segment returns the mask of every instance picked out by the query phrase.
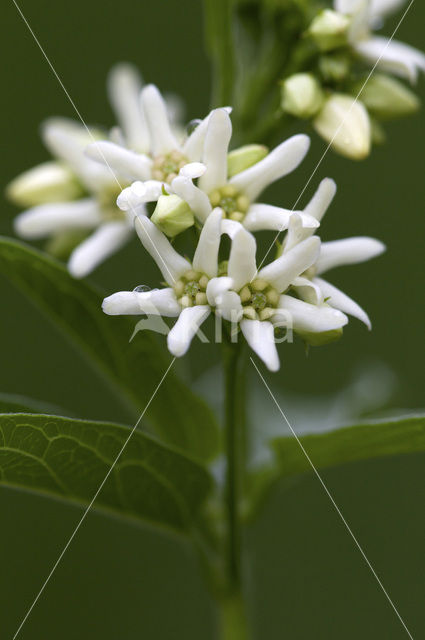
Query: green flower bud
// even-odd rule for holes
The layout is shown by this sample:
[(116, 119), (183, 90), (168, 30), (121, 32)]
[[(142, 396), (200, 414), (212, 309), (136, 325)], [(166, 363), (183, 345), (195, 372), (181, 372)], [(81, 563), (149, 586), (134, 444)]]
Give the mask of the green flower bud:
[(371, 128), (369, 116), (366, 109), (362, 103), (350, 96), (342, 94), (334, 94), (326, 100), (322, 109), (313, 121), (313, 125), (317, 133), (327, 141), (336, 151), (342, 155), (355, 160), (361, 160), (369, 156), (371, 145)]
[(320, 346), (325, 345), (338, 340), (342, 337), (343, 333), (343, 329), (342, 328), (319, 333), (305, 332), (301, 332), (297, 331), (297, 335), (299, 335), (304, 341), (306, 343), (311, 346)]
[[(416, 112), (420, 106), (420, 100), (413, 92), (399, 81), (391, 77), (384, 74), (374, 74), (368, 81), (364, 87), (361, 94), (361, 100), (372, 114), (381, 119), (388, 119), (407, 116)], [(360, 83), (354, 90), (355, 94), (357, 95), (364, 83)]]
[(350, 24), (349, 18), (341, 13), (328, 9), (323, 9), (313, 20), (307, 32), (321, 50), (326, 51), (332, 50), (347, 44), (347, 35)]
[(228, 176), (229, 178), (247, 169), (261, 160), (270, 152), (266, 146), (258, 144), (248, 144), (232, 151), (228, 155)]
[(340, 82), (348, 76), (350, 69), (350, 58), (346, 55), (342, 53), (336, 53), (334, 54), (321, 56), (319, 60), (319, 70), (325, 80), (333, 82)]
[(193, 213), (188, 204), (176, 195), (162, 195), (159, 198), (154, 212), (151, 217), (152, 222), (169, 237), (173, 237), (177, 235), (193, 225), (195, 221)]
[(281, 105), (283, 110), (290, 114), (300, 118), (309, 118), (315, 115), (320, 109), (323, 103), (324, 95), (318, 80), (311, 74), (307, 73), (299, 73), (291, 76), (282, 83), (282, 92)]
[(78, 182), (74, 174), (65, 166), (57, 162), (51, 161), (37, 166), (23, 173), (14, 179), (6, 188), (6, 195), (11, 201), (20, 206), (29, 207), (51, 202), (66, 201), (73, 200), (83, 195), (83, 188)]

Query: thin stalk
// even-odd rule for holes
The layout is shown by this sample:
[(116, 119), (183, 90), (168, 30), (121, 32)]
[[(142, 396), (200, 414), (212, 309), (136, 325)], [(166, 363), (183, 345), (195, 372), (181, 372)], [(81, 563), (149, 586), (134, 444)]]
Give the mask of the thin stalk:
[(207, 44), (212, 61), (213, 73), (212, 107), (218, 107), (232, 104), (234, 80), (234, 45), (232, 21), (233, 14), (232, 7), (232, 0), (205, 0), (205, 17), (206, 39)]

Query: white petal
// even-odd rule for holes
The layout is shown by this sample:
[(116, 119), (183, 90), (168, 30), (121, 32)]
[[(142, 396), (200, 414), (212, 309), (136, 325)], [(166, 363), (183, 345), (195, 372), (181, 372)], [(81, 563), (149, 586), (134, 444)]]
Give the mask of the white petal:
[(185, 165), (180, 169), (179, 174), (180, 175), (187, 178), (194, 179), (201, 177), (206, 171), (206, 167), (203, 163), (199, 162), (192, 162)]
[(353, 237), (340, 240), (322, 243), (321, 247), (320, 256), (316, 265), (316, 272), (319, 274), (338, 266), (360, 263), (368, 260), (381, 254), (385, 249), (385, 245), (378, 240), (368, 237)]
[(68, 264), (68, 269), (72, 276), (76, 278), (80, 278), (84, 277), (94, 270), (97, 266), (118, 250), (128, 242), (133, 232), (131, 227), (126, 222), (114, 221), (102, 224), (96, 231), (79, 245), (71, 254)]
[(150, 180), (144, 182), (136, 181), (129, 187), (122, 190), (117, 199), (117, 206), (124, 211), (132, 211), (144, 203), (157, 201), (162, 193), (162, 183), (158, 181)]
[(316, 235), (303, 241), (292, 249), (259, 271), (258, 277), (267, 281), (280, 292), (286, 290), (297, 276), (298, 276), (315, 263), (319, 255), (320, 249), (320, 240)]
[(234, 288), (237, 292), (247, 283), (251, 281), (255, 276), (257, 272), (256, 265), (256, 242), (252, 234), (242, 227), (233, 238), (230, 253), (228, 264), (228, 275), (233, 281)]
[(239, 322), (243, 314), (243, 307), (239, 295), (234, 291), (226, 291), (216, 297), (216, 310), (218, 314), (225, 319), (233, 323)]
[(174, 249), (167, 238), (148, 217), (139, 217), (135, 219), (135, 229), (144, 247), (150, 254), (157, 264), (165, 280), (171, 285), (184, 273), (192, 268), (191, 264)]
[(310, 140), (307, 135), (300, 134), (292, 137), (282, 143), (262, 160), (251, 167), (233, 177), (229, 182), (245, 193), (251, 200), (255, 200), (260, 193), (269, 185), (278, 179), (293, 171), (301, 162), (304, 158), (310, 146)]
[(151, 151), (154, 156), (170, 152), (178, 147), (177, 141), (171, 129), (168, 117), (166, 104), (159, 91), (155, 85), (148, 85), (141, 91), (141, 99), (144, 112), (149, 131), (151, 143)]
[[(214, 111), (211, 111), (206, 118), (203, 119), (189, 136), (183, 146), (182, 151), (185, 156), (192, 161), (198, 161), (202, 159), (205, 137), (207, 131), (210, 118)], [(225, 107), (224, 109), (229, 113), (231, 112), (231, 108)]]
[(274, 338), (274, 328), (272, 323), (263, 321), (243, 319), (240, 324), (244, 336), (252, 350), (258, 355), (270, 371), (277, 371), (280, 367), (279, 359)]
[(301, 276), (299, 276), (293, 280), (292, 287), (302, 300), (311, 304), (317, 305), (321, 305), (324, 301), (324, 294), (321, 289), (319, 285), (315, 280), (313, 281)]
[(289, 220), (288, 226), (288, 230), (284, 244), (284, 253), (286, 253), (298, 244), (307, 238), (312, 235), (311, 230), (303, 228), (302, 220), (301, 216), (297, 212), (293, 212)]
[(210, 305), (215, 307), (217, 304), (217, 298), (221, 296), (225, 292), (229, 291), (233, 286), (233, 281), (230, 277), (226, 276), (211, 278), (207, 285), (206, 292), (207, 298)]
[(213, 111), (210, 117), (206, 134), (202, 161), (206, 165), (207, 169), (205, 173), (199, 180), (199, 186), (204, 192), (208, 194), (215, 189), (221, 187), (227, 183), (227, 157), (228, 149), (232, 133), (232, 127), (230, 118), (227, 112), (223, 109), (218, 109)]
[(70, 229), (89, 229), (95, 227), (102, 222), (103, 216), (95, 199), (88, 198), (72, 202), (49, 203), (31, 208), (17, 216), (14, 222), (14, 228), (16, 233), (21, 237), (27, 239), (35, 239), (42, 238), (52, 233), (63, 231)]
[(145, 155), (134, 152), (108, 141), (97, 141), (87, 146), (85, 152), (88, 157), (109, 167), (112, 172), (117, 175), (118, 179), (123, 178), (130, 181), (137, 180), (149, 180), (151, 173), (151, 160)]
[(371, 330), (371, 322), (366, 312), (353, 300), (343, 292), (328, 282), (320, 278), (315, 278), (314, 281), (320, 288), (326, 300), (327, 304), (343, 312), (358, 318), (360, 320)]
[(176, 323), (169, 333), (167, 339), (168, 350), (175, 356), (179, 357), (184, 355), (187, 351), (193, 338), (196, 334), (198, 329), (211, 312), (210, 307), (206, 305), (200, 305), (183, 309)]
[[(329, 306), (317, 306), (303, 301), (287, 295), (282, 295), (279, 302), (279, 308), (283, 310), (285, 321), (290, 316), (294, 330), (318, 333), (339, 329), (348, 323), (348, 318), (341, 312)], [(273, 319), (275, 321), (279, 319), (279, 309)]]
[(109, 98), (121, 128), (124, 134), (127, 145), (133, 150), (145, 153), (149, 151), (149, 135), (143, 111), (140, 102), (140, 92), (142, 88), (142, 80), (137, 70), (132, 64), (122, 63), (114, 66), (110, 72), (108, 78), (108, 90)]
[[(258, 203), (251, 205), (243, 221), (243, 226), (250, 231), (272, 230), (277, 231), (283, 231), (287, 229), (290, 217), (294, 211), (266, 204)], [(300, 211), (296, 211), (302, 218), (303, 227), (313, 230), (319, 227), (319, 223), (312, 216)]]
[(334, 0), (333, 6), (335, 11), (345, 14), (353, 14), (359, 9), (359, 5), (365, 0)]
[(221, 238), (221, 232), (222, 210), (217, 208), (209, 215), (205, 222), (200, 235), (193, 260), (193, 268), (197, 271), (201, 271), (211, 278), (217, 275), (218, 265), (218, 256)]
[(393, 13), (406, 4), (406, 0), (370, 0), (370, 9), (369, 9), (372, 20), (375, 20), (383, 18), (389, 14)]
[(337, 187), (335, 181), (329, 178), (325, 178), (321, 182), (316, 192), (304, 210), (304, 214), (310, 215), (320, 222), (330, 205), (336, 193)]
[(418, 50), (403, 43), (380, 36), (374, 36), (370, 38), (356, 43), (355, 48), (358, 54), (364, 59), (373, 64), (379, 60), (379, 67), (389, 71), (402, 77), (408, 78), (412, 83), (416, 82), (418, 69), (425, 71), (425, 54)]
[(102, 306), (103, 311), (109, 315), (139, 315), (143, 314), (150, 315), (159, 315), (169, 317), (175, 317), (180, 314), (181, 308), (177, 301), (173, 289), (168, 288), (144, 292), (130, 291), (118, 292), (104, 299)]
[(197, 187), (193, 183), (190, 179), (182, 176), (179, 176), (172, 181), (171, 187), (174, 193), (187, 202), (187, 203), (192, 210), (194, 214), (201, 222), (205, 222), (212, 210), (211, 204), (207, 195)]
[[(232, 240), (238, 231), (239, 232), (242, 226), (239, 222), (225, 218), (222, 218), (221, 229), (222, 234), (228, 235)], [(224, 211), (223, 214), (224, 216)]]

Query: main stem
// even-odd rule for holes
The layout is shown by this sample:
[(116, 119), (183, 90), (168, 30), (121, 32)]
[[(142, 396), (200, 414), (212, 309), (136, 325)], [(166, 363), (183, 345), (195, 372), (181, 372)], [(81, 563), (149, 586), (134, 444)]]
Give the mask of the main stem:
[(227, 531), (225, 546), (225, 561), (226, 583), (221, 603), (221, 620), (222, 640), (247, 640), (248, 634), (242, 592), (241, 563), (241, 531), (240, 508), (242, 495), (243, 469), (245, 460), (244, 397), (244, 375), (241, 360), (242, 344), (229, 342), (224, 345), (225, 397), (225, 440), (226, 462), (225, 507)]

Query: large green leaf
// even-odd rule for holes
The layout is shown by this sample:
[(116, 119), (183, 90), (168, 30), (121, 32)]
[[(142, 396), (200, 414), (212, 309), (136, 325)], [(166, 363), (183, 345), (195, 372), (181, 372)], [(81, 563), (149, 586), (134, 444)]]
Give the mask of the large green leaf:
[[(91, 502), (131, 432), (129, 428), (108, 423), (90, 422), (46, 415), (16, 414), (0, 414), (0, 483), (73, 501), (86, 505)], [(95, 507), (110, 511), (119, 516), (135, 518), (181, 532), (187, 532), (194, 526), (201, 506), (210, 491), (212, 484), (211, 478), (207, 471), (199, 464), (180, 453), (163, 445), (136, 429), (95, 502)]]
[[(367, 459), (425, 451), (425, 416), (419, 416), (385, 421), (380, 421), (343, 428), (318, 435), (306, 435), (299, 438), (304, 448), (315, 467), (319, 469)], [(312, 470), (311, 466), (294, 437), (286, 437), (273, 440), (272, 446), (276, 454), (279, 467), (280, 476), (290, 476)]]
[[(104, 296), (84, 282), (73, 279), (61, 264), (49, 256), (22, 243), (6, 238), (0, 238), (0, 272), (21, 289), (36, 304), (41, 308), (58, 327), (79, 346), (92, 363), (137, 412), (143, 410), (171, 362), (171, 357), (159, 344), (151, 332), (141, 330), (130, 344), (129, 340), (134, 330), (134, 323), (127, 318), (106, 316), (101, 310), (101, 303)], [(171, 369), (146, 413), (147, 422), (168, 442), (202, 459), (208, 459), (217, 452), (219, 431), (213, 414), (209, 407), (188, 388)]]

